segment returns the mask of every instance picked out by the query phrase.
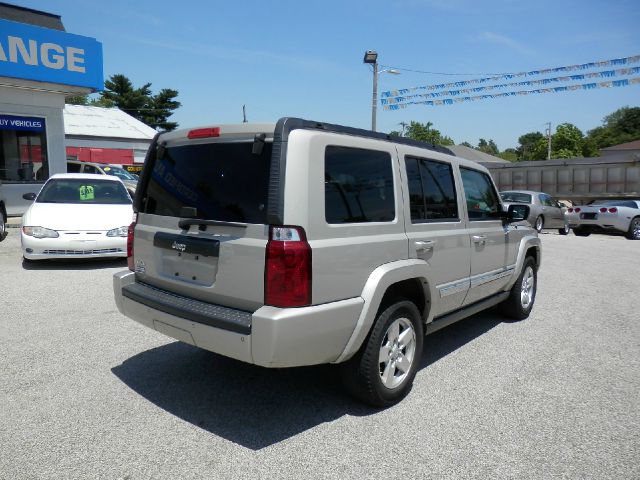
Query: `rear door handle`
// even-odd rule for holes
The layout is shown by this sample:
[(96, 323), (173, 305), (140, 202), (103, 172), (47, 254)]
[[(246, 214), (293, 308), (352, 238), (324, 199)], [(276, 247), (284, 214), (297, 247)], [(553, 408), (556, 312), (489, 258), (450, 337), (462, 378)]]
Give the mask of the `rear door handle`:
[(486, 236), (482, 235), (475, 235), (473, 236), (472, 237), (473, 243), (482, 245), (486, 243)]
[(433, 249), (435, 245), (435, 241), (429, 240), (427, 241), (416, 241), (415, 243), (416, 249), (418, 252), (423, 251), (428, 251), (433, 250)]

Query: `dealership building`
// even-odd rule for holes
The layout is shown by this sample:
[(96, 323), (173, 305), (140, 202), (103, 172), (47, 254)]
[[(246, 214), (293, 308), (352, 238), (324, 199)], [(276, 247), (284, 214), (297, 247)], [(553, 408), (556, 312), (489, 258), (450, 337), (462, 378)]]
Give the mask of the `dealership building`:
[(42, 183), (52, 174), (66, 172), (66, 157), (65, 132), (63, 112), (66, 97), (91, 93), (103, 89), (103, 75), (102, 44), (93, 38), (72, 34), (65, 31), (60, 16), (0, 2), (0, 179), (2, 192), (6, 200), (6, 209), (9, 216), (22, 214), (29, 202), (21, 198), (24, 193), (37, 191)]

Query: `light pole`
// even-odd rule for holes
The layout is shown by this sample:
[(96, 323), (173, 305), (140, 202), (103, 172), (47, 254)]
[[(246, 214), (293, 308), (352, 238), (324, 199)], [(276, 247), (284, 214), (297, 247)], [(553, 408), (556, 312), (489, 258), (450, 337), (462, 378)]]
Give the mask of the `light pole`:
[(378, 66), (377, 59), (378, 55), (376, 51), (369, 50), (364, 53), (363, 63), (371, 64), (373, 68), (373, 81), (372, 104), (372, 130), (376, 131), (377, 104), (378, 80), (379, 74), (383, 73), (400, 74), (399, 71), (392, 69), (385, 69), (378, 72)]
[(548, 147), (547, 160), (550, 160), (551, 152), (551, 122), (548, 122), (544, 125), (547, 125), (547, 131), (546, 131), (548, 139)]

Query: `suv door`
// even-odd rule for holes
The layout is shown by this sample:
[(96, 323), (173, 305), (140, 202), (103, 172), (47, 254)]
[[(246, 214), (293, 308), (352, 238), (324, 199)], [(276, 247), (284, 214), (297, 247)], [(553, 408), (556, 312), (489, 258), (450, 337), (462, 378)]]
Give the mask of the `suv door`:
[(409, 242), (409, 258), (421, 258), (430, 266), (439, 296), (438, 302), (434, 302), (438, 307), (433, 315), (438, 316), (460, 307), (469, 288), (470, 239), (463, 220), (464, 208), (457, 193), (461, 191), (461, 186), (456, 184), (453, 167), (450, 163), (424, 157), (424, 151), (401, 146), (397, 148), (401, 152), (403, 183), (408, 191), (405, 197), (406, 232)]
[(506, 284), (515, 267), (515, 260), (509, 250), (509, 235), (510, 229), (504, 225), (499, 215), (502, 209), (498, 194), (490, 177), (487, 173), (468, 167), (460, 167), (460, 174), (464, 190), (468, 220), (468, 232), (471, 244), (470, 283), (470, 289), (464, 301), (465, 305), (481, 300), (501, 290)]
[(138, 193), (141, 205), (135, 230), (134, 259), (136, 281), (189, 298), (248, 311), (254, 311), (264, 304), (264, 281), (265, 249), (268, 237), (267, 219), (267, 203), (272, 147), (273, 143), (269, 138), (259, 150), (252, 149), (255, 133), (228, 135), (223, 132), (213, 139), (191, 140), (175, 134), (150, 153), (144, 167), (149, 170)]

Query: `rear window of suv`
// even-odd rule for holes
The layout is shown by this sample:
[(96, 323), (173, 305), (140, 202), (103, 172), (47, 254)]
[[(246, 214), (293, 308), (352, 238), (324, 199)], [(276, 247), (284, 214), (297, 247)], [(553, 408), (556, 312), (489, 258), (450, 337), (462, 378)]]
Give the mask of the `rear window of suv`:
[(147, 199), (143, 207), (143, 212), (158, 215), (180, 217), (182, 207), (197, 208), (197, 218), (257, 224), (266, 224), (269, 173), (271, 161), (272, 143), (265, 143), (261, 153), (257, 155), (252, 153), (252, 142), (229, 142), (169, 147), (162, 149), (162, 154), (155, 160), (145, 195)]

